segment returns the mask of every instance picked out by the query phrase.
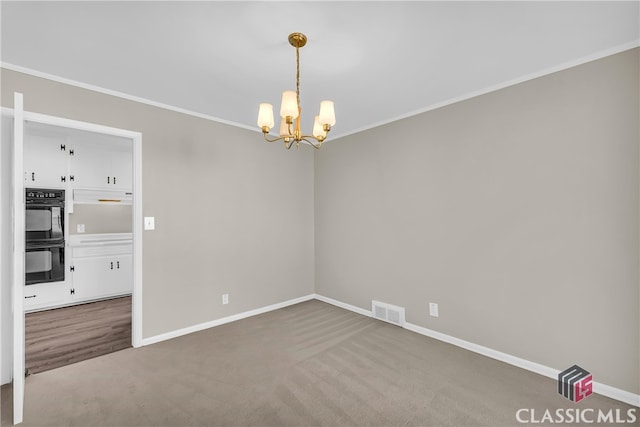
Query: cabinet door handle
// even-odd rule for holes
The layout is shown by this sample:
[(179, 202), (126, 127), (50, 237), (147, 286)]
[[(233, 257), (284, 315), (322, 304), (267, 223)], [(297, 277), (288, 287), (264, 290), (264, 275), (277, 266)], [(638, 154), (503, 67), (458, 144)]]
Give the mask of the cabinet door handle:
[(113, 183), (115, 186), (116, 182), (116, 177), (113, 177)]
[(75, 181), (75, 179), (74, 175), (70, 175), (70, 181)]
[(74, 156), (74, 150), (72, 149), (69, 150), (69, 155), (72, 156)]
[(61, 151), (66, 151), (66, 146), (62, 144), (60, 146)]
[(120, 264), (118, 260), (117, 262), (117, 269), (121, 268), (120, 267)]
[(110, 177), (107, 177), (107, 183), (110, 184)]
[(70, 292), (71, 295), (74, 295), (75, 293), (75, 289), (71, 289)]
[(110, 262), (110, 269), (114, 270), (113, 269), (114, 267), (114, 263), (112, 262)]
[(25, 296), (25, 299), (31, 298), (35, 298), (38, 296), (35, 294), (33, 295)]
[(35, 181), (35, 172), (32, 172), (31, 177), (32, 181)]
[(66, 177), (65, 176), (61, 176), (61, 182), (66, 182)]

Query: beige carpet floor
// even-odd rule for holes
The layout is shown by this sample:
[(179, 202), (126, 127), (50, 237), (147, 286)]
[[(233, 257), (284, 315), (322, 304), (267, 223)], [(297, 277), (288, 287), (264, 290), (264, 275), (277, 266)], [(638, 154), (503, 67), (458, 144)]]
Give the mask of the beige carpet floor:
[[(625, 413), (631, 406), (595, 394), (576, 404), (558, 395), (556, 381), (391, 325), (314, 300), (139, 349), (129, 349), (30, 376), (26, 380), (24, 426), (380, 426), (517, 426), (516, 413), (520, 408), (534, 408), (539, 418), (545, 409), (570, 408), (618, 409)], [(2, 389), (2, 426), (11, 424), (11, 388)]]

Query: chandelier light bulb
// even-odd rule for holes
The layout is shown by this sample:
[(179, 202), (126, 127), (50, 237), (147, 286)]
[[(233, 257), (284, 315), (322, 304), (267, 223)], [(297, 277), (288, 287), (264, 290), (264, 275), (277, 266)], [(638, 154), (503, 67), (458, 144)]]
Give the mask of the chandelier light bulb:
[(298, 109), (296, 91), (284, 91), (282, 95), (282, 100), (280, 112), (280, 117), (285, 118), (288, 116), (294, 119), (298, 117)]
[(326, 133), (323, 128), (323, 126), (319, 121), (319, 117), (320, 116), (316, 115), (314, 121), (313, 130), (312, 134), (316, 139), (321, 140), (325, 138), (326, 137)]
[(270, 130), (274, 125), (273, 106), (268, 103), (261, 103), (259, 107), (258, 119), (257, 123), (260, 128), (268, 127)]
[(282, 137), (288, 137), (292, 135), (289, 132), (289, 126), (284, 118), (281, 118), (280, 123), (279, 132), (279, 136)]
[(321, 102), (319, 117), (319, 124), (324, 125), (334, 126), (336, 121), (335, 117), (334, 104), (332, 101), (326, 100)]

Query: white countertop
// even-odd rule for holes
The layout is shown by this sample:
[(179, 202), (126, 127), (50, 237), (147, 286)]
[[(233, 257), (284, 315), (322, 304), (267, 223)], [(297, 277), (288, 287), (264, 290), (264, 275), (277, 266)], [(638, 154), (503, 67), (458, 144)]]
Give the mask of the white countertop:
[(126, 245), (132, 244), (132, 233), (107, 233), (105, 234), (75, 234), (69, 236), (69, 246), (72, 247), (99, 246)]

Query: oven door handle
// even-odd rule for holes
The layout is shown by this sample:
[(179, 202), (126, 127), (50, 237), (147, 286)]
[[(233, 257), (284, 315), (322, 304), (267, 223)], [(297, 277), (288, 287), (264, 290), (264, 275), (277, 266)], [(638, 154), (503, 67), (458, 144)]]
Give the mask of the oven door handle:
[(41, 249), (56, 248), (64, 248), (64, 244), (65, 245), (64, 241), (57, 241), (53, 242), (43, 242), (31, 243), (27, 242), (25, 248), (27, 250)]
[(59, 207), (64, 207), (64, 200), (30, 200), (26, 200), (25, 205), (27, 208), (32, 207), (40, 208)]

